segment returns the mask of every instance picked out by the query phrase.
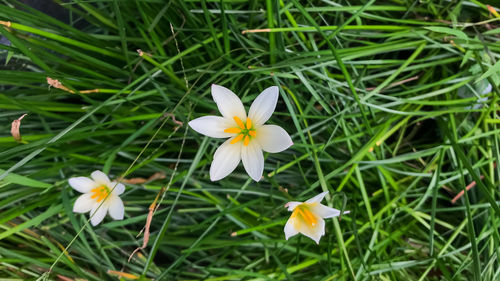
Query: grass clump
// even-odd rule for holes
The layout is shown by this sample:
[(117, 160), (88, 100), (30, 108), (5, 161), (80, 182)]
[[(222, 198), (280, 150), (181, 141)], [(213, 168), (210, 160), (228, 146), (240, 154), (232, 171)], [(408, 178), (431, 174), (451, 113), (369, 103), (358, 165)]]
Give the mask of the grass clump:
[[(0, 119), (3, 129), (0, 138), (0, 277), (10, 280), (112, 280), (121, 279), (165, 280), (499, 280), (499, 133), (498, 123), (499, 15), (486, 1), (209, 1), (55, 1), (63, 14), (59, 20), (16, 0), (0, 1)], [(248, 105), (265, 87), (280, 86), (278, 107), (269, 122), (283, 127), (292, 137), (294, 145), (284, 152), (266, 155), (264, 179), (257, 183), (249, 179), (241, 165), (228, 178), (211, 183), (208, 171), (218, 142), (191, 131), (186, 122), (218, 111), (209, 93), (213, 83), (230, 88)], [(87, 217), (71, 212), (77, 193), (68, 186), (68, 177), (85, 176), (98, 169), (116, 178), (129, 179), (124, 195), (125, 219), (120, 221), (106, 220), (96, 228), (87, 224)], [(330, 191), (329, 206), (352, 211), (346, 216), (326, 220), (326, 234), (318, 245), (302, 235), (285, 241), (283, 227), (290, 214), (282, 206), (289, 201), (303, 201), (323, 191)], [(131, 251), (142, 245), (149, 209), (158, 208), (151, 221), (149, 243), (128, 262)], [(10, 134), (11, 122), (26, 113), (20, 125), (21, 140), (16, 142)]]

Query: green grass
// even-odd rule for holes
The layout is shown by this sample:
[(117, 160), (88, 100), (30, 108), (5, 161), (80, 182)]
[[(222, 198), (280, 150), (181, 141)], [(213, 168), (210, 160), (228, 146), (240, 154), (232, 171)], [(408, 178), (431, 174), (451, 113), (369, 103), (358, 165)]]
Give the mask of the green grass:
[[(0, 0), (0, 21), (11, 27), (0, 26), (0, 33), (6, 40), (0, 46), (0, 264), (0, 280), (118, 280), (110, 271), (122, 271), (146, 280), (500, 280), (500, 201), (499, 182), (500, 132), (498, 119), (500, 54), (499, 19), (489, 12), (486, 1), (241, 1), (83, 0), (57, 1), (70, 16), (67, 24), (13, 0)], [(282, 126), (292, 137), (294, 145), (284, 152), (266, 155), (264, 179), (257, 183), (250, 179), (241, 165), (223, 181), (211, 182), (208, 173), (214, 152), (222, 141), (203, 137), (188, 127), (186, 122), (200, 116), (218, 113), (209, 91), (213, 83), (232, 89), (248, 105), (263, 89), (276, 84), (280, 89), (279, 103), (270, 123)], [(67, 178), (88, 175), (98, 168), (114, 177), (147, 178), (159, 171), (166, 177), (142, 184), (128, 184), (123, 197), (126, 212), (124, 221), (113, 221), (108, 217), (96, 228), (87, 223), (88, 216), (71, 212), (78, 194), (68, 186)], [(283, 206), (287, 201), (302, 201), (326, 190), (330, 191), (329, 206), (352, 211), (347, 215), (327, 220), (326, 234), (318, 245), (303, 235), (284, 240), (283, 227), (290, 214)], [(147, 246), (128, 263), (127, 258), (142, 242), (148, 209), (159, 193), (159, 208), (153, 217)], [(21, 123), (22, 142), (16, 142), (10, 134), (11, 122), (27, 112)], [(73, 93), (47, 86), (46, 77), (57, 79)], [(473, 181), (477, 184), (453, 204), (450, 200)]]

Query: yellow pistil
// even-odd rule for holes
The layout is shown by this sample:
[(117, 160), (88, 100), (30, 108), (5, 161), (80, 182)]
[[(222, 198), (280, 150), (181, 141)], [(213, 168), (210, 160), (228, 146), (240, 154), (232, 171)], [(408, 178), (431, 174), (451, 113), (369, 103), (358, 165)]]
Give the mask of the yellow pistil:
[(100, 186), (91, 190), (92, 194), (91, 199), (96, 199), (97, 202), (101, 202), (103, 199), (107, 197), (109, 193), (109, 189), (105, 186)]
[(295, 220), (296, 223), (299, 223), (299, 221), (304, 221), (308, 226), (309, 227), (313, 227), (317, 224), (317, 220), (314, 214), (309, 210), (309, 206), (305, 204), (301, 204), (295, 208), (291, 216), (291, 218), (295, 218), (298, 216), (303, 220)]
[(239, 117), (235, 116), (233, 118), (235, 121), (238, 127), (234, 127), (228, 128), (224, 130), (225, 133), (238, 134), (230, 143), (230, 144), (234, 144), (240, 141), (240, 140), (244, 140), (243, 141), (244, 146), (248, 146), (252, 138), (256, 137), (256, 132), (253, 126), (252, 122), (250, 118), (246, 118), (246, 124), (242, 122), (242, 121)]

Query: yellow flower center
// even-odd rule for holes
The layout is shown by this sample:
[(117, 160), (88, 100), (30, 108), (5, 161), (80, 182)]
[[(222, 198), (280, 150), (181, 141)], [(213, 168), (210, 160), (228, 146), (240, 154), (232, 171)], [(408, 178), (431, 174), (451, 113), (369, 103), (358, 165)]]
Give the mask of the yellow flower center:
[(256, 137), (256, 131), (253, 127), (251, 119), (249, 118), (246, 119), (246, 124), (244, 124), (240, 118), (236, 116), (233, 117), (233, 118), (238, 126), (238, 127), (229, 128), (224, 130), (224, 132), (228, 133), (237, 134), (237, 136), (229, 143), (233, 144), (243, 140), (244, 145), (247, 146), (252, 138)]
[(311, 204), (308, 204), (304, 203), (297, 206), (292, 213), (291, 217), (292, 219), (296, 218), (298, 218), (294, 220), (296, 224), (300, 224), (300, 222), (304, 222), (306, 223), (308, 227), (313, 227), (317, 224), (317, 219), (316, 215), (311, 212), (310, 209)]
[(107, 197), (110, 192), (109, 191), (108, 187), (104, 186), (100, 186), (91, 190), (92, 194), (93, 193), (91, 197), (92, 199), (96, 199), (97, 202), (101, 202), (103, 199)]

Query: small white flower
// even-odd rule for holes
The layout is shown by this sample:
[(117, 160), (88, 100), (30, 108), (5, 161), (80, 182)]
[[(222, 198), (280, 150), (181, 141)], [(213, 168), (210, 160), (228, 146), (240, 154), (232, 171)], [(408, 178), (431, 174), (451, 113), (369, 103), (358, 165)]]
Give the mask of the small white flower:
[(85, 213), (90, 211), (91, 223), (94, 227), (102, 221), (108, 212), (111, 217), (116, 220), (122, 220), (124, 216), (124, 206), (122, 201), (119, 196), (126, 190), (124, 185), (115, 181), (110, 181), (107, 175), (100, 171), (94, 171), (91, 175), (92, 179), (85, 177), (78, 177), (70, 178), (69, 181), (70, 186), (77, 191), (83, 193), (74, 203), (73, 211), (77, 213)]
[[(320, 239), (325, 233), (325, 225), (324, 218), (328, 218), (335, 217), (340, 215), (340, 211), (336, 209), (323, 205), (320, 203), (328, 192), (324, 192), (304, 202), (288, 202), (285, 206), (289, 211), (293, 211), (284, 228), (286, 240), (295, 235), (301, 233), (310, 238), (319, 244)], [(345, 211), (344, 214), (350, 213), (349, 211)]]
[(195, 119), (189, 122), (189, 126), (196, 131), (207, 136), (215, 138), (229, 138), (216, 150), (210, 169), (210, 177), (213, 182), (219, 180), (230, 174), (238, 165), (241, 159), (246, 171), (253, 180), (258, 181), (262, 178), (264, 166), (263, 151), (274, 153), (280, 152), (290, 147), (293, 143), (287, 132), (279, 126), (273, 125), (264, 125), (274, 111), (277, 103), (279, 92), (278, 87), (274, 86), (265, 89), (253, 102), (247, 115), (241, 100), (230, 90), (221, 86), (213, 84), (211, 90), (212, 95), (222, 116), (206, 116)]

